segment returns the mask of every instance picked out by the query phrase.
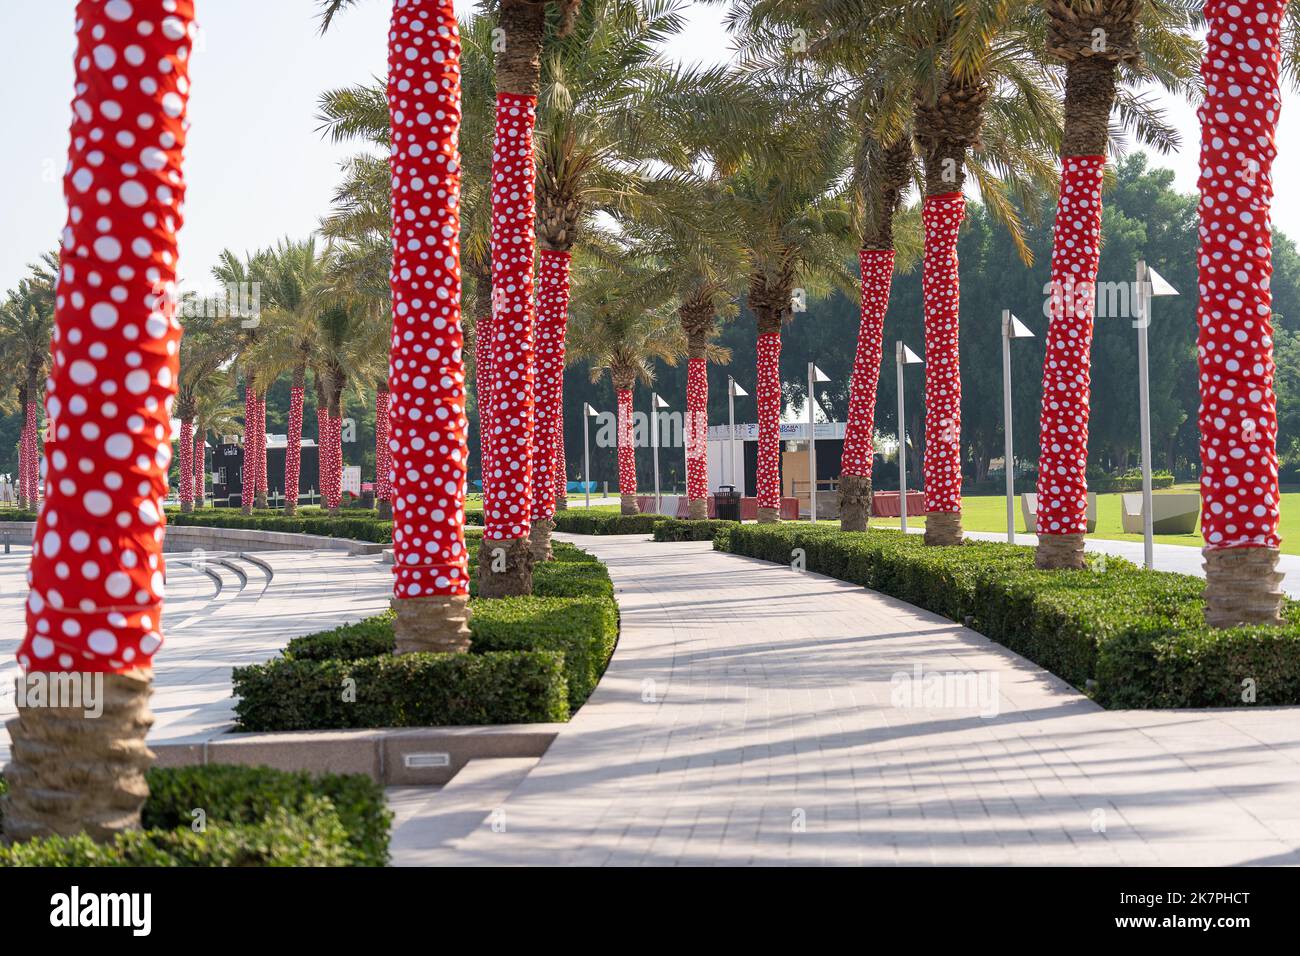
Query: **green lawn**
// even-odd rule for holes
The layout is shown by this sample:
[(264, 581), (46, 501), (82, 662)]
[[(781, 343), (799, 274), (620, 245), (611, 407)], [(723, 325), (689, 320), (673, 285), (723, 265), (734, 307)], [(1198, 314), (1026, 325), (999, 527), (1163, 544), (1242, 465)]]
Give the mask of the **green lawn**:
[[(988, 532), (1006, 532), (1005, 496), (968, 496), (963, 498), (963, 526), (966, 530)], [(1098, 496), (1098, 518), (1096, 531), (1089, 537), (1108, 540), (1141, 541), (1143, 535), (1123, 533), (1121, 519), (1121, 494), (1104, 494)], [(1281, 494), (1281, 552), (1289, 554), (1300, 554), (1300, 492)], [(1202, 541), (1198, 533), (1183, 535), (1156, 535), (1155, 539), (1158, 543), (1201, 547)], [(898, 519), (873, 518), (871, 524), (883, 527), (898, 527)], [(1018, 501), (1016, 501), (1016, 532), (1025, 532)], [(1180, 484), (1169, 490), (1182, 491), (1197, 491), (1196, 484)], [(909, 527), (924, 527), (924, 518), (909, 517)]]

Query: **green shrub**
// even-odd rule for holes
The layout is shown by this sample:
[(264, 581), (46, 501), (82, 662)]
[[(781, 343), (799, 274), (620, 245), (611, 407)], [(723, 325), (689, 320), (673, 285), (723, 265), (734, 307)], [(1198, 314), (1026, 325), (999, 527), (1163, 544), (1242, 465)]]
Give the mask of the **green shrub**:
[(328, 799), (308, 795), (295, 813), (284, 807), (273, 808), (269, 817), (257, 823), (209, 825), (203, 832), (195, 832), (188, 826), (177, 829), (148, 829), (118, 834), (110, 843), (98, 844), (85, 834), (69, 837), (45, 837), (0, 847), (0, 867), (235, 867), (268, 866), (283, 867), (346, 866), (353, 862), (346, 831)]
[(548, 650), (504, 653), (387, 655), (350, 660), (304, 660), (285, 658), (235, 669), (232, 675), (239, 729), (253, 731), (466, 725), (564, 721), (570, 716), (563, 655)]
[(300, 514), (294, 517), (288, 517), (279, 512), (261, 511), (246, 515), (232, 509), (212, 509), (185, 514), (168, 512), (167, 523), (177, 526), (195, 526), (308, 534), (379, 543), (390, 543), (392, 539), (392, 521), (378, 519), (375, 512), (361, 512), (356, 516), (345, 514), (335, 517), (322, 514)]
[[(85, 837), (40, 839), (0, 849), (0, 866), (382, 866), (387, 864), (391, 815), (386, 807), (382, 787), (365, 775), (291, 773), (266, 767), (211, 765), (150, 769), (147, 779), (150, 792), (142, 811), (142, 831), (125, 834), (102, 846)], [(195, 832), (195, 809), (203, 811), (202, 828)], [(0, 776), (0, 798), (7, 786)]]
[(972, 627), (1082, 689), (1094, 680), (1093, 695), (1108, 707), (1191, 707), (1241, 705), (1244, 681), (1252, 681), (1259, 704), (1300, 704), (1300, 605), (1288, 603), (1285, 627), (1212, 630), (1204, 624), (1203, 580), (1195, 577), (1149, 571), (1117, 558), (1107, 558), (1082, 571), (1046, 571), (1034, 569), (1032, 548), (995, 543), (968, 543), (956, 548), (926, 548), (921, 537), (885, 530), (845, 533), (828, 526), (738, 526), (727, 529), (715, 539), (713, 548), (790, 565), (801, 548), (805, 568), (880, 591)]
[(657, 523), (667, 520), (664, 516), (653, 514), (624, 515), (604, 512), (589, 511), (584, 510), (569, 510), (557, 513), (555, 531), (578, 534), (599, 535), (644, 534), (652, 533)]
[(653, 533), (655, 541), (662, 542), (714, 540), (718, 534), (738, 525), (735, 521), (714, 519), (698, 520), (664, 519), (655, 525)]
[(595, 688), (613, 652), (618, 636), (618, 615), (612, 600), (581, 597), (534, 597), (504, 598), (478, 602), (470, 623), (473, 634), (472, 651), (477, 654), (498, 651), (553, 651), (562, 654), (571, 712), (582, 706)]
[(238, 765), (210, 765), (151, 769), (148, 775), (150, 795), (143, 809), (142, 824), (149, 829), (189, 828), (196, 808), (202, 809), (208, 824), (254, 824), (271, 817), (278, 807), (300, 815), (313, 799), (328, 799), (346, 834), (351, 864), (363, 866), (383, 866), (387, 864), (391, 813), (387, 810), (382, 787), (365, 774), (312, 774)]
[[(534, 596), (475, 601), (470, 620), (472, 635), (471, 653), (478, 654), (493, 651), (554, 651), (563, 653), (570, 711), (578, 709), (590, 695), (608, 663), (618, 636), (618, 616), (614, 601), (600, 597), (546, 597)], [(393, 617), (391, 612), (355, 624), (291, 640), (284, 654), (297, 661), (356, 660), (394, 653)]]

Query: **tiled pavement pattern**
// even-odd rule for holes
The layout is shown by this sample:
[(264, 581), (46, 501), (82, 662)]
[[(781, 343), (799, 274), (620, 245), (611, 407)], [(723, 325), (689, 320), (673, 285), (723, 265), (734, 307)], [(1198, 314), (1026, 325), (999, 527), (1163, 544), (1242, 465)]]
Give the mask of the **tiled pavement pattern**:
[[(623, 630), (616, 656), (595, 694), (530, 773), (469, 836), (450, 842), (448, 860), (463, 864), (1275, 864), (1300, 863), (1300, 723), (1294, 710), (1257, 708), (1209, 712), (1106, 712), (1042, 670), (967, 629), (889, 598), (835, 580), (710, 550), (707, 543), (653, 544), (640, 537), (572, 538), (607, 561), (619, 592)], [(997, 716), (979, 717), (979, 708), (944, 708), (941, 701), (891, 700), (891, 677), (919, 666), (926, 672), (974, 672), (996, 682)]]
[[(164, 627), (165, 644), (156, 657), (152, 707), (156, 721), (148, 740), (154, 744), (204, 740), (225, 729), (233, 719), (230, 668), (272, 658), (291, 638), (377, 614), (387, 608), (392, 588), (391, 568), (382, 564), (379, 555), (352, 556), (340, 551), (279, 551), (245, 555), (222, 553), (169, 555)], [(9, 738), (2, 724), (15, 713), (13, 682), (18, 672), (14, 656), (24, 630), (25, 573), (31, 551), (27, 546), (0, 556), (0, 766), (9, 759)]]

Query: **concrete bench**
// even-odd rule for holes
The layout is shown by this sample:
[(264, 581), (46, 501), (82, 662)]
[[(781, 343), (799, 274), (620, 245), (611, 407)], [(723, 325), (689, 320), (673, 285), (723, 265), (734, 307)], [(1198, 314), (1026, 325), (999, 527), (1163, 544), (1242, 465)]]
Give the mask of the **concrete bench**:
[[(1025, 493), (1020, 496), (1022, 517), (1026, 533), (1036, 533), (1037, 495), (1033, 493)], [(1088, 501), (1086, 515), (1086, 532), (1091, 534), (1095, 531), (1097, 523), (1097, 494), (1089, 493), (1087, 497)]]
[[(1201, 501), (1199, 493), (1158, 493), (1152, 496), (1153, 518), (1153, 533), (1158, 534), (1191, 534), (1195, 532)], [(1125, 533), (1144, 534), (1143, 497), (1141, 493), (1124, 493), (1122, 497), (1122, 523)]]

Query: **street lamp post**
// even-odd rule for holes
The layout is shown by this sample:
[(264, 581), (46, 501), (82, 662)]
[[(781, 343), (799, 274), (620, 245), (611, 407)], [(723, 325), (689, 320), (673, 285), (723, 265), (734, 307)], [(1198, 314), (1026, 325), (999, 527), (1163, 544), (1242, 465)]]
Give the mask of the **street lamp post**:
[(659, 409), (665, 409), (671, 407), (655, 392), (651, 393), (651, 430), (652, 456), (654, 477), (655, 513), (658, 514), (662, 512), (662, 504), (660, 490), (660, 477), (658, 453), (659, 449), (658, 432), (658, 415)]
[(590, 509), (590, 494), (591, 490), (589, 440), (589, 424), (588, 419), (598, 417), (599, 413), (588, 403), (584, 402), (583, 406), (584, 462), (584, 480), (585, 508)]
[(900, 525), (902, 532), (907, 533), (907, 493), (904, 385), (903, 370), (905, 365), (923, 364), (923, 360), (899, 340), (896, 345), (898, 424), (898, 441), (900, 501)]
[(728, 401), (729, 429), (728, 462), (727, 475), (733, 487), (738, 487), (742, 497), (744, 496), (743, 477), (739, 487), (736, 482), (735, 439), (735, 423), (734, 398), (738, 396), (747, 396), (748, 394), (732, 377), (728, 375)]
[(1012, 339), (1033, 337), (1033, 333), (1016, 317), (1008, 310), (1003, 310), (1002, 318), (1004, 397), (1004, 416), (1007, 536), (1008, 543), (1015, 544), (1014, 511), (1014, 469), (1010, 343)]
[(817, 517), (816, 495), (817, 473), (815, 442), (815, 418), (814, 414), (815, 404), (814, 390), (816, 383), (830, 381), (829, 377), (824, 374), (813, 362), (808, 362), (808, 397), (809, 459), (810, 493), (810, 522), (815, 524)]
[(1153, 515), (1153, 498), (1151, 452), (1148, 345), (1148, 328), (1151, 316), (1151, 298), (1159, 296), (1168, 296), (1180, 294), (1170, 284), (1143, 260), (1137, 262), (1136, 303), (1136, 317), (1133, 323), (1138, 333), (1137, 359), (1138, 363), (1144, 542), (1144, 565), (1148, 570), (1154, 566)]

